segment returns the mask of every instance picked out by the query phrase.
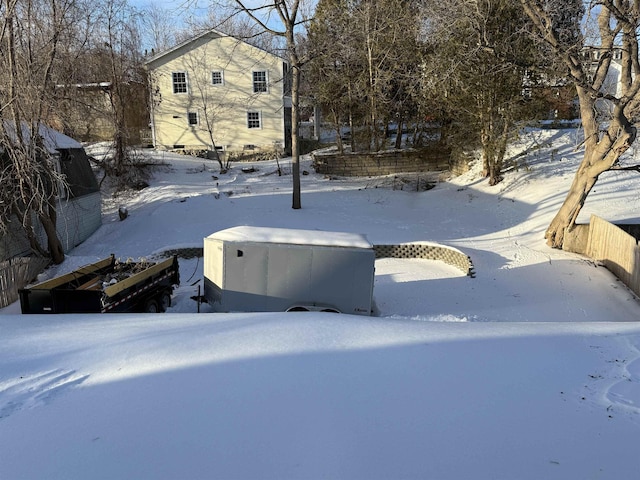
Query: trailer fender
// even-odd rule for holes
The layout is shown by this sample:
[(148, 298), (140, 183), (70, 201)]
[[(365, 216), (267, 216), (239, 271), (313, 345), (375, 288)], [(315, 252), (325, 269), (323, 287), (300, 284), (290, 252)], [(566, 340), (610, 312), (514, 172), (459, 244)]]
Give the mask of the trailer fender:
[(324, 305), (316, 305), (300, 304), (296, 304), (286, 309), (286, 312), (317, 312), (338, 313), (342, 313), (340, 310), (332, 306)]

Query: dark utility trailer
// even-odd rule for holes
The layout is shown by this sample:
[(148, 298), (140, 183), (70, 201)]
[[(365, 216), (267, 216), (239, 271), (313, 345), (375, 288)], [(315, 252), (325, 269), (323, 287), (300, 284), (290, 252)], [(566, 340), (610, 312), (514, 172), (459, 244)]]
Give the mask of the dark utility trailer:
[(179, 284), (179, 270), (177, 256), (158, 263), (144, 261), (136, 262), (129, 261), (121, 262), (112, 256), (95, 263), (24, 289), (19, 291), (22, 314), (73, 313), (164, 312), (170, 305), (173, 286)]
[(204, 239), (204, 298), (217, 312), (244, 311), (322, 311), (364, 315), (371, 315), (374, 278), (375, 253), (372, 245), (364, 235), (341, 232), (241, 226), (217, 232)]

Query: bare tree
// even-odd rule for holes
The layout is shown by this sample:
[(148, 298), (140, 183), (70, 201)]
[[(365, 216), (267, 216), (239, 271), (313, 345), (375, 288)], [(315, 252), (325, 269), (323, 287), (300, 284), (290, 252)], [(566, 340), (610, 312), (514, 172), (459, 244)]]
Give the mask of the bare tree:
[(151, 3), (144, 7), (140, 15), (141, 31), (146, 47), (151, 50), (148, 54), (154, 54), (168, 49), (176, 43), (176, 37), (177, 29), (172, 12), (154, 3)]
[(205, 45), (186, 54), (185, 63), (191, 72), (189, 97), (190, 105), (200, 112), (198, 123), (204, 124), (212, 154), (219, 165), (221, 173), (226, 171), (228, 167), (220, 156), (216, 138), (220, 138), (225, 132), (219, 130), (223, 128), (221, 121), (232, 110), (239, 99), (232, 97), (228, 90), (223, 89), (221, 94), (216, 90), (215, 95), (211, 88), (212, 79), (210, 76), (214, 70), (224, 71), (231, 59), (231, 55), (225, 58), (212, 55)]
[(263, 29), (248, 16), (238, 16), (236, 11), (232, 8), (222, 5), (214, 4), (207, 12), (206, 16), (191, 17), (185, 20), (183, 28), (178, 31), (177, 36), (181, 41), (192, 38), (194, 34), (203, 33), (212, 29), (242, 40), (251, 45), (273, 54), (279, 54), (284, 50), (283, 43), (283, 38)]
[[(76, 2), (72, 0), (4, 0), (0, 6), (1, 21), (0, 28), (0, 73), (2, 77), (0, 93), (0, 227), (5, 233), (16, 217), (24, 229), (33, 250), (50, 256), (55, 263), (61, 263), (64, 258), (63, 248), (56, 230), (58, 188), (64, 185), (62, 176), (58, 172), (41, 135), (40, 126), (48, 117), (55, 104), (56, 93), (53, 78), (54, 65), (59, 53), (60, 44), (69, 28), (69, 16)], [(47, 238), (47, 247), (40, 245), (33, 222), (34, 218), (41, 223)]]
[[(556, 248), (562, 248), (567, 234), (572, 230), (588, 195), (602, 174), (613, 169), (640, 170), (639, 165), (621, 166), (621, 158), (636, 139), (636, 123), (640, 118), (640, 62), (637, 27), (640, 23), (640, 8), (637, 1), (627, 0), (602, 0), (590, 2), (585, 10), (582, 0), (521, 0), (524, 9), (535, 25), (539, 36), (562, 63), (576, 87), (584, 136), (584, 155), (564, 202), (548, 227), (545, 236), (549, 245)], [(593, 41), (582, 32), (585, 12), (597, 21)], [(606, 87), (613, 70), (613, 61), (617, 56), (620, 70), (615, 90)], [(605, 102), (610, 108), (610, 115), (607, 119), (598, 115), (599, 105)]]
[(132, 168), (129, 147), (136, 142), (127, 121), (127, 107), (136, 100), (136, 95), (146, 97), (142, 88), (135, 89), (135, 85), (144, 85), (146, 81), (140, 50), (140, 38), (137, 26), (137, 12), (129, 6), (126, 0), (115, 0), (102, 4), (97, 10), (96, 20), (98, 27), (92, 52), (98, 62), (97, 73), (111, 84), (107, 92), (110, 104), (110, 111), (114, 134), (113, 139), (113, 164), (108, 171), (117, 177), (127, 174)]
[[(301, 73), (304, 61), (297, 38), (298, 29), (308, 21), (303, 14), (301, 0), (271, 0), (258, 7), (252, 7), (243, 0), (233, 0), (238, 8), (247, 15), (266, 32), (285, 39), (287, 55), (289, 65), (291, 82), (291, 141), (293, 184), (292, 209), (301, 209), (300, 160), (299, 138)], [(270, 20), (272, 14), (276, 14), (280, 24), (280, 28), (272, 27)]]

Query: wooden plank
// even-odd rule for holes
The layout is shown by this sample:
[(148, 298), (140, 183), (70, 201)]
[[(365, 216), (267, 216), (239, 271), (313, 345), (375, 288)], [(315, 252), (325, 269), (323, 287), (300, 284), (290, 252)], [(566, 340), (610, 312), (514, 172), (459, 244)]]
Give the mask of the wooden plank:
[(158, 273), (167, 268), (172, 266), (174, 259), (170, 258), (138, 273), (113, 285), (109, 286), (104, 289), (104, 292), (107, 296), (112, 297), (124, 290)]
[(88, 281), (82, 285), (78, 287), (77, 286), (77, 290), (98, 290), (100, 289), (102, 285), (102, 281), (101, 277), (97, 276), (93, 277)]
[(48, 290), (65, 284), (83, 276), (84, 275), (90, 274), (107, 267), (114, 261), (114, 255), (93, 264), (87, 265), (67, 274), (45, 281), (30, 287), (31, 290)]

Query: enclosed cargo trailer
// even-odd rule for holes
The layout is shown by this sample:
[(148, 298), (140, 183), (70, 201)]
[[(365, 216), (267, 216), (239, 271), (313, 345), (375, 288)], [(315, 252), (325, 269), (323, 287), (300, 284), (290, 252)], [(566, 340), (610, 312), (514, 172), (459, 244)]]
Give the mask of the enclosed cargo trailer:
[(204, 239), (204, 298), (212, 307), (214, 311), (224, 312), (237, 311), (328, 311), (371, 316), (373, 295), (375, 256), (373, 245), (362, 234), (308, 230), (239, 226), (214, 233)]

